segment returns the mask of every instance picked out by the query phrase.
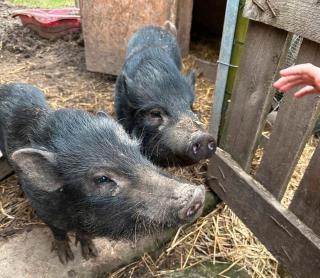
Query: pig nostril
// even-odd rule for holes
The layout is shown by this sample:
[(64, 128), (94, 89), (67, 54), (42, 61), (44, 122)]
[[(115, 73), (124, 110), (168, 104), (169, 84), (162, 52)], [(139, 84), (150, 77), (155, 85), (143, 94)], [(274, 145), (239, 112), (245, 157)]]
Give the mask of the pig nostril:
[(212, 151), (213, 150), (215, 149), (215, 145), (214, 141), (212, 141), (208, 143), (208, 149)]
[(188, 209), (187, 213), (187, 217), (191, 217), (195, 215), (201, 206), (201, 204), (199, 203), (197, 203), (193, 205)]
[(193, 148), (193, 153), (196, 154), (197, 154), (200, 149), (201, 145), (199, 143), (195, 143), (192, 148)]

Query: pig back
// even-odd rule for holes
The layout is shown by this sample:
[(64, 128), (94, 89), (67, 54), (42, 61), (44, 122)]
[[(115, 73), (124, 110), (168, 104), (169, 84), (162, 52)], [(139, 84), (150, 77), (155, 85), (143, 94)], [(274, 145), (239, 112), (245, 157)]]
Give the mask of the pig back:
[(143, 55), (143, 50), (147, 48), (158, 48), (167, 53), (167, 54), (174, 62), (179, 69), (181, 69), (181, 57), (180, 50), (177, 43), (176, 37), (171, 33), (164, 29), (160, 27), (152, 26), (148, 26), (141, 29), (134, 34), (129, 41), (126, 54), (126, 60), (130, 58), (133, 55)]
[(35, 128), (36, 124), (44, 113), (47, 113), (50, 109), (47, 104), (45, 97), (41, 91), (32, 85), (16, 83), (16, 84), (0, 85), (0, 148), (5, 157), (8, 157), (13, 150), (30, 145), (30, 141), (29, 139), (30, 135)]

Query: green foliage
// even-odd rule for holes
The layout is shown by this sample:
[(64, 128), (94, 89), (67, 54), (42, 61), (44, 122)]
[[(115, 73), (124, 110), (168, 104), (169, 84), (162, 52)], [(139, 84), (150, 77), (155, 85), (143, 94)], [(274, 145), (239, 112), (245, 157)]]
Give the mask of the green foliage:
[(32, 8), (36, 7), (41, 8), (49, 8), (68, 7), (76, 5), (74, 0), (11, 0), (12, 3), (18, 6), (32, 7)]

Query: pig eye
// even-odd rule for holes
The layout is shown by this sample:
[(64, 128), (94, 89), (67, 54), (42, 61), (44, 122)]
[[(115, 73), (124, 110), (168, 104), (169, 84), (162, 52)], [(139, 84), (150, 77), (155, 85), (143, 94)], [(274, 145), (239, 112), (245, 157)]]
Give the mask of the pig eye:
[(153, 118), (160, 118), (161, 119), (162, 118), (161, 113), (161, 111), (157, 110), (151, 110), (150, 112), (150, 116)]
[(161, 110), (159, 109), (152, 109), (147, 112), (146, 119), (148, 124), (155, 127), (156, 126), (160, 126), (162, 124), (163, 120), (162, 116), (163, 114)]
[(95, 183), (97, 184), (101, 184), (110, 183), (114, 181), (110, 179), (110, 178), (106, 176), (103, 176), (95, 178)]

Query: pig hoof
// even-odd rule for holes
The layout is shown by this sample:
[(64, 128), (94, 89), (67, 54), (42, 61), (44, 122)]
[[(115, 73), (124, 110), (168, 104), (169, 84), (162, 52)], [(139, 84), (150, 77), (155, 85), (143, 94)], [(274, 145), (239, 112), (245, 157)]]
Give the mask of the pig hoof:
[(68, 240), (69, 239), (64, 239), (66, 240), (55, 240), (52, 245), (52, 250), (56, 250), (60, 261), (62, 264), (66, 264), (69, 262), (67, 261), (72, 261), (74, 258), (74, 256), (69, 245)]
[(95, 246), (92, 240), (91, 239), (87, 239), (80, 242), (81, 246), (82, 256), (87, 260), (91, 258), (92, 257), (97, 257), (98, 255), (98, 251)]
[(77, 234), (76, 239), (76, 245), (78, 241), (79, 243), (80, 241), (82, 255), (84, 259), (89, 260), (90, 258), (97, 257), (98, 255), (98, 251), (95, 246), (93, 242), (90, 238), (78, 236)]

